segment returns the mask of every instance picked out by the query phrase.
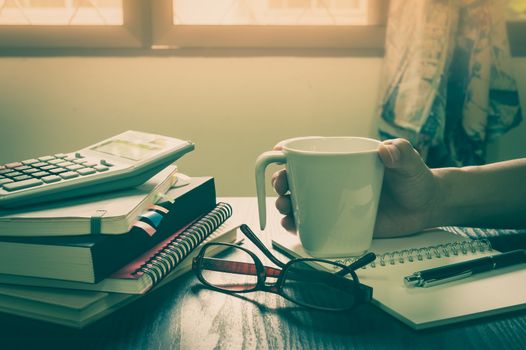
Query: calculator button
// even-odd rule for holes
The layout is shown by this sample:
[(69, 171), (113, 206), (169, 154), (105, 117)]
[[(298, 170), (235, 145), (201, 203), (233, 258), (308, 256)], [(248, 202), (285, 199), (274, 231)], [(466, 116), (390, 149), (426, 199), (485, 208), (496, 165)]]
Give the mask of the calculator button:
[(32, 164), (33, 167), (41, 167), (46, 166), (49, 164), (44, 162), (40, 162), (38, 163)]
[(109, 163), (109, 162), (105, 160), (101, 160), (100, 163), (101, 165), (109, 167), (113, 166), (115, 164)]
[(47, 162), (50, 164), (55, 164), (63, 162), (65, 160), (58, 158), (60, 159), (52, 159)]
[(59, 154), (55, 154), (54, 157), (59, 158), (65, 158), (69, 155), (62, 153), (57, 153)]
[(43, 184), (43, 182), (37, 179), (31, 179), (27, 180), (5, 184), (3, 186), (4, 189), (8, 191), (14, 191), (32, 187), (38, 186)]
[(44, 177), (40, 180), (42, 180), (47, 183), (51, 183), (59, 181), (63, 180), (62, 179), (60, 176), (54, 175), (50, 175), (45, 177)]
[(82, 164), (87, 167), (93, 167), (97, 165), (97, 163), (89, 162)]
[(28, 166), (22, 165), (24, 166), (20, 166), (13, 169), (16, 171), (23, 171), (31, 168)]
[(38, 178), (43, 177), (51, 174), (48, 174), (50, 173), (43, 171), (39, 171), (41, 172), (33, 173), (32, 175), (33, 177), (37, 177)]
[(23, 175), (23, 173), (15, 171), (12, 171), (3, 175), (7, 176), (5, 177), (14, 177), (18, 176)]
[(49, 170), (57, 168), (57, 166), (53, 165), (48, 165), (40, 167), (41, 170), (44, 170), (49, 171)]
[(23, 163), (17, 162), (12, 162), (14, 163), (9, 163), (4, 165), (5, 167), (9, 169), (11, 168), (15, 168), (23, 165), (21, 164)]
[(56, 159), (52, 156), (45, 156), (37, 158), (39, 159), (39, 160), (44, 162), (45, 161), (49, 161), (53, 159)]
[(63, 162), (56, 164), (57, 166), (61, 167), (65, 167), (70, 166), (75, 164), (75, 163), (67, 161)]
[(90, 168), (82, 168), (84, 169), (80, 169), (76, 171), (81, 175), (88, 175), (92, 174), (96, 172), (94, 169)]
[(5, 166), (1, 165), (0, 166), (0, 170), (6, 169)]
[(49, 170), (49, 172), (54, 173), (52, 174), (57, 174), (65, 172), (69, 171), (68, 170), (63, 168), (57, 168)]
[(35, 173), (41, 171), (38, 169), (34, 168), (30, 168), (28, 169), (22, 170), (22, 172), (26, 174), (30, 174)]
[(70, 171), (66, 172), (64, 172), (60, 174), (60, 178), (61, 177), (64, 179), (69, 179), (78, 177), (80, 175), (76, 172)]
[(100, 166), (95, 166), (94, 169), (100, 172), (103, 172), (109, 170), (109, 168), (104, 166), (102, 166), (98, 165)]
[(0, 180), (0, 187), (5, 184), (8, 183), (14, 182), (13, 181), (13, 180), (5, 178), (1, 179)]
[(12, 170), (10, 169), (3, 169), (1, 170), (0, 171), (0, 175), (2, 175), (12, 172)]
[(74, 163), (81, 164), (86, 163), (89, 161), (86, 159), (77, 159), (73, 160)]
[(75, 157), (79, 159), (84, 158), (84, 157), (80, 152), (76, 152), (75, 155)]
[(76, 170), (84, 168), (84, 166), (79, 164), (75, 164), (73, 165), (67, 166), (65, 167), (69, 170)]
[(33, 163), (37, 163), (40, 161), (36, 159), (27, 159), (29, 160), (25, 160), (21, 162), (22, 164), (26, 165), (35, 164)]
[(13, 180), (17, 181), (28, 180), (26, 179), (31, 179), (31, 177), (27, 175), (19, 175), (21, 176), (17, 176), (13, 178)]

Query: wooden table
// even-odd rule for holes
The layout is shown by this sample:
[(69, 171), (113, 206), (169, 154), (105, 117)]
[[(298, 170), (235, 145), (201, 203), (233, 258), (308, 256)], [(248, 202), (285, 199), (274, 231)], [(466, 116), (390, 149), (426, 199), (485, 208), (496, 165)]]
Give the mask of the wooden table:
[[(189, 273), (88, 327), (81, 331), (4, 314), (0, 315), (1, 349), (16, 348), (28, 348), (51, 349), (55, 348), (132, 349), (199, 349), (222, 348), (226, 349), (265, 348), (279, 349), (284, 348), (364, 348), (417, 348), (428, 349), (484, 348), (509, 349), (526, 348), (526, 310), (423, 331), (415, 331), (370, 304), (363, 306), (351, 313), (327, 313), (308, 310), (294, 305), (275, 295), (267, 293), (252, 293), (241, 296), (232, 296), (204, 289), (193, 275)], [(256, 214), (255, 199), (223, 198), (234, 205), (237, 219), (249, 224), (254, 229), (258, 228)], [(279, 226), (270, 203), (271, 230), (278, 230)]]

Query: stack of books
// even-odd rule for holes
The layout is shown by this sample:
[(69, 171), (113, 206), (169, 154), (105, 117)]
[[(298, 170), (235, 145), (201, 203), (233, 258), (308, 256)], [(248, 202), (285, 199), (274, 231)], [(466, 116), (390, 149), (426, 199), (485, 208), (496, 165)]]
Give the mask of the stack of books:
[(0, 210), (0, 311), (74, 327), (81, 328), (137, 299), (142, 295), (172, 280), (190, 269), (192, 258), (206, 242), (232, 242), (236, 240), (237, 226), (230, 218), (233, 209), (226, 203), (217, 203), (213, 177), (189, 177), (179, 173), (175, 166), (169, 166), (140, 186), (124, 190), (52, 203), (16, 210)]

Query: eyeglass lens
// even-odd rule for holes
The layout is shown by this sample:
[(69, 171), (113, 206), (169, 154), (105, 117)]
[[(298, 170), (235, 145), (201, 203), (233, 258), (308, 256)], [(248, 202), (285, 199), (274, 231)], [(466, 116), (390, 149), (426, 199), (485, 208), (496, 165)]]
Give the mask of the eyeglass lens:
[(254, 259), (245, 251), (241, 248), (233, 247), (235, 251), (228, 260), (216, 259), (214, 256), (213, 245), (208, 245), (205, 249), (202, 262), (201, 271), (201, 275), (205, 282), (219, 289), (227, 291), (235, 292), (255, 290), (257, 286), (258, 277)]

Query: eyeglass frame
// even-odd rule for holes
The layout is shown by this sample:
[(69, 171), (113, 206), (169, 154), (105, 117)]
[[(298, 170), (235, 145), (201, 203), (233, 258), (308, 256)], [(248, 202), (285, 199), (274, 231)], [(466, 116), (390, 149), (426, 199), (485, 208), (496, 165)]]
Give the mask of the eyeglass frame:
[[(245, 223), (239, 227), (246, 237), (255, 244), (271, 262), (278, 266), (278, 268), (265, 266), (257, 256), (251, 251), (242, 246), (226, 243), (212, 242), (204, 245), (196, 257), (194, 257), (192, 264), (192, 268), (199, 281), (210, 289), (228, 294), (248, 293), (258, 291), (262, 291), (277, 294), (298, 305), (308, 308), (327, 311), (348, 311), (361, 304), (367, 303), (372, 300), (373, 288), (361, 283), (355, 271), (375, 260), (376, 256), (373, 252), (367, 253), (349, 265), (345, 265), (330, 260), (315, 258), (302, 258), (292, 259), (286, 263), (284, 263), (274, 256), (270, 251), (250, 228)], [(289, 266), (302, 262), (308, 263), (317, 262), (323, 262), (341, 268), (341, 270), (332, 274), (342, 277), (350, 274), (352, 278), (355, 301), (351, 306), (343, 308), (329, 308), (302, 303), (301, 301), (291, 299), (287, 294), (283, 292), (283, 287)], [(252, 275), (257, 277), (257, 281), (253, 288), (249, 289), (236, 291), (224, 289), (215, 286), (206, 280), (202, 274), (204, 261), (212, 262), (215, 271), (246, 275)], [(240, 249), (249, 255), (255, 263), (240, 262), (210, 257), (205, 258), (204, 255), (209, 246), (219, 246), (232, 247)], [(266, 283), (267, 277), (276, 278), (276, 282), (269, 284)], [(235, 271), (232, 268), (233, 265), (246, 269)], [(314, 269), (310, 272), (328, 272)], [(219, 267), (218, 263), (224, 265)]]

